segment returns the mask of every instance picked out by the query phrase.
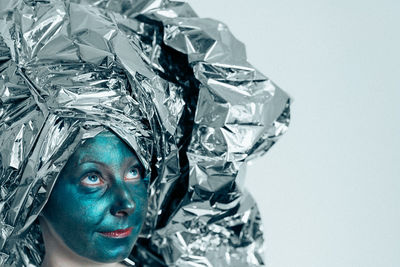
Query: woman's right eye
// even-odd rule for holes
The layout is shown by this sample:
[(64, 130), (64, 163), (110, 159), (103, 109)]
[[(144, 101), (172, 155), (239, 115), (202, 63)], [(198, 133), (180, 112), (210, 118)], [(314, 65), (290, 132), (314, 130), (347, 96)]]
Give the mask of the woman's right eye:
[(96, 186), (104, 184), (103, 180), (101, 178), (98, 174), (92, 173), (83, 177), (83, 179), (81, 181), (82, 184), (86, 186)]

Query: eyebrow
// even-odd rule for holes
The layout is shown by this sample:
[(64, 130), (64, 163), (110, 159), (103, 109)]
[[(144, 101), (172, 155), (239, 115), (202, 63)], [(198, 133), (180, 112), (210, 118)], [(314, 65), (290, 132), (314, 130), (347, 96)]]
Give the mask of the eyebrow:
[[(77, 164), (78, 166), (82, 164), (89, 163), (95, 163), (105, 167), (107, 167), (107, 164), (103, 162), (95, 160), (90, 159), (86, 160), (87, 159), (83, 158), (79, 160)], [(131, 166), (139, 166), (141, 165), (137, 158), (131, 157), (129, 157), (129, 161), (126, 164), (126, 165)]]

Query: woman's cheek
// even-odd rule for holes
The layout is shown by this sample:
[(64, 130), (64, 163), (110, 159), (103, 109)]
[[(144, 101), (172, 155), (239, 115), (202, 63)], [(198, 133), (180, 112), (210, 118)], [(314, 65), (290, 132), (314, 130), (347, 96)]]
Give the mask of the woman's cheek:
[(92, 193), (88, 193), (88, 191), (83, 190), (77, 190), (74, 192), (70, 192), (75, 196), (68, 200), (68, 212), (72, 218), (76, 221), (75, 225), (81, 229), (89, 230), (91, 225), (97, 225), (101, 221), (104, 216), (106, 206), (103, 199), (101, 197), (99, 191)]

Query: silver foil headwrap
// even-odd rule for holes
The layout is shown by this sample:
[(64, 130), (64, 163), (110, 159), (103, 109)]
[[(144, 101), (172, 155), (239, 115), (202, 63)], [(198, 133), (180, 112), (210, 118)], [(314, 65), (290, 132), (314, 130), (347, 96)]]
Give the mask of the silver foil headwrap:
[(264, 265), (262, 248), (263, 238), (260, 214), (254, 201), (241, 184), (245, 171), (246, 162), (265, 153), (287, 129), (289, 122), (289, 96), (246, 61), (244, 45), (233, 37), (225, 25), (215, 20), (199, 18), (186, 3), (163, 0), (73, 0), (69, 1), (53, 0), (0, 0), (0, 260), (0, 264), (8, 266), (40, 266), (44, 253), (43, 242), (36, 218), (47, 201), (58, 174), (77, 146), (106, 128), (113, 131), (130, 145), (151, 174), (149, 211), (140, 238), (130, 256), (124, 263), (139, 266), (255, 266)]

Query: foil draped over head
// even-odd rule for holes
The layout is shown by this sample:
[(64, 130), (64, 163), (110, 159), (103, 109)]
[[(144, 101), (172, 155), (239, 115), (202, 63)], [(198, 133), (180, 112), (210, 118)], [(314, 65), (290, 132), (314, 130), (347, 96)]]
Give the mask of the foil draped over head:
[(244, 45), (233, 37), (225, 25), (215, 20), (199, 18), (187, 3), (164, 0), (73, 0), (69, 1), (55, 0), (0, 0), (0, 265), (13, 266), (40, 266), (45, 252), (37, 217), (47, 200), (61, 170), (78, 145), (106, 129), (112, 131), (136, 151), (137, 156), (151, 175), (148, 214), (139, 240), (124, 264), (138, 266), (264, 266), (262, 225), (257, 205), (242, 185), (247, 160), (264, 155), (287, 129), (290, 116), (288, 95), (246, 61)]

